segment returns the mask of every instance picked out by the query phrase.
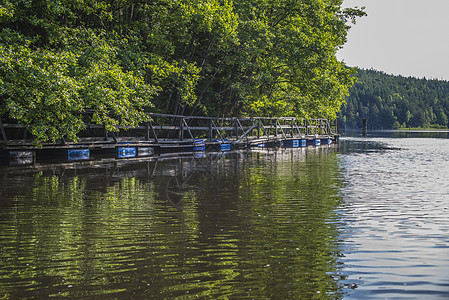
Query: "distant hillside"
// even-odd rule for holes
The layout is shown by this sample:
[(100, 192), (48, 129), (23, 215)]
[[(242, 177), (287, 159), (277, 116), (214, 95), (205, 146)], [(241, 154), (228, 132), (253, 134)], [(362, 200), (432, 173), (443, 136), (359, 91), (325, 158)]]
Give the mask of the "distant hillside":
[(364, 118), (368, 118), (368, 127), (372, 129), (389, 129), (403, 127), (442, 128), (446, 128), (448, 124), (449, 108), (449, 82), (437, 80), (419, 79), (412, 77), (395, 76), (386, 74), (380, 71), (359, 69), (357, 77), (358, 81), (350, 90), (350, 96), (346, 97), (347, 104), (343, 105), (340, 115), (340, 124), (349, 128), (360, 128)]

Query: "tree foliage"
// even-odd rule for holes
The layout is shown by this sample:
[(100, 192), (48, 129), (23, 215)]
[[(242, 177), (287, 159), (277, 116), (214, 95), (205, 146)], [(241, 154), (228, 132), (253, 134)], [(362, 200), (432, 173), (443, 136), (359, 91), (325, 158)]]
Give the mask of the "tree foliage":
[[(12, 118), (27, 126), (37, 139), (42, 141), (65, 137), (76, 139), (77, 134), (90, 122), (102, 124), (109, 130), (115, 130), (115, 125), (136, 125), (146, 119), (145, 111), (216, 116), (221, 115), (282, 115), (335, 117), (354, 79), (351, 75), (353, 71), (335, 59), (335, 53), (345, 42), (349, 21), (365, 14), (359, 9), (341, 9), (342, 0), (201, 0), (115, 0), (32, 0), (3, 0), (0, 5), (0, 110), (2, 116)], [(93, 112), (86, 117), (87, 110)]]
[(449, 82), (437, 80), (429, 80), (425, 78), (420, 79), (412, 77), (408, 77), (388, 75), (382, 72), (374, 70), (366, 70), (360, 69), (357, 74), (358, 80), (356, 84), (350, 89), (350, 96), (347, 97), (346, 104), (342, 107), (341, 118), (348, 127), (353, 128), (357, 128), (361, 127), (363, 117), (367, 118), (369, 127), (373, 129), (389, 129), (402, 127), (406, 128), (415, 127), (429, 128), (430, 127), (441, 127), (445, 128), (448, 126), (449, 104)]

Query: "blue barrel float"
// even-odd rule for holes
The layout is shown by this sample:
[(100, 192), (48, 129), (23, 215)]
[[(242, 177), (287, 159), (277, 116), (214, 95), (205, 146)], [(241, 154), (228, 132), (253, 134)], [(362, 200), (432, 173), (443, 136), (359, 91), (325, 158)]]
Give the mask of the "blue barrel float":
[(287, 148), (296, 148), (300, 147), (300, 140), (284, 140), (283, 142), (283, 146)]
[(86, 148), (81, 148), (83, 149), (68, 149), (67, 151), (67, 155), (68, 161), (75, 161), (86, 160), (90, 159), (90, 150)]
[(192, 143), (190, 145), (190, 142), (181, 145), (182, 149), (182, 151), (191, 152), (196, 152), (205, 151), (206, 149), (206, 147), (203, 139), (194, 139)]
[(332, 144), (332, 139), (330, 138), (322, 138), (321, 140), (321, 144), (329, 145)]
[(136, 147), (117, 147), (117, 157), (120, 158), (131, 158), (136, 157), (137, 154)]
[(274, 141), (268, 141), (264, 142), (255, 144), (251, 144), (251, 147), (264, 148), (273, 148), (278, 147), (282, 145), (282, 142)]
[(216, 139), (212, 141), (218, 143), (219, 143), (219, 150), (222, 151), (230, 151), (232, 147), (230, 143), (229, 144), (229, 140), (225, 139)]
[(307, 140), (305, 139), (300, 139), (298, 140), (287, 140), (283, 141), (283, 146), (289, 148), (306, 147), (307, 145)]
[(193, 150), (194, 152), (201, 151), (205, 151), (206, 147), (205, 146), (204, 140), (202, 139), (195, 139), (194, 142)]
[(314, 141), (314, 146), (320, 146), (321, 144), (321, 139), (317, 138), (315, 138)]
[(196, 158), (202, 158), (206, 157), (206, 153), (205, 152), (197, 151), (195, 152), (193, 152), (193, 157)]
[(330, 145), (332, 142), (332, 140), (327, 138), (323, 139), (321, 139), (321, 145)]

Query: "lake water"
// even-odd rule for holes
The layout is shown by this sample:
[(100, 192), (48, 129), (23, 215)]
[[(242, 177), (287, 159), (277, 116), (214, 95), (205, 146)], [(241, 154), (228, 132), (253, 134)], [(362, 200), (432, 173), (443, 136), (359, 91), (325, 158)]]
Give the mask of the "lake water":
[(108, 160), (63, 164), (38, 164), (31, 167), (0, 167), (0, 299), (49, 298), (186, 299), (190, 298), (255, 299), (449, 299), (449, 133), (395, 133), (377, 134), (367, 138), (355, 137), (342, 138), (339, 145), (290, 149), (268, 150), (175, 157), (162, 157), (144, 161)]

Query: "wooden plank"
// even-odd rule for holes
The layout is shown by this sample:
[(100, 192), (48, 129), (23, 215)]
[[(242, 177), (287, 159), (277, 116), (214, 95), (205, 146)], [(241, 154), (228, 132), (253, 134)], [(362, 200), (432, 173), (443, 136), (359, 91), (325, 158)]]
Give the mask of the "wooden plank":
[(9, 128), (20, 129), (27, 128), (23, 125), (19, 124), (6, 124), (8, 123), (4, 124), (3, 125), (4, 128)]

